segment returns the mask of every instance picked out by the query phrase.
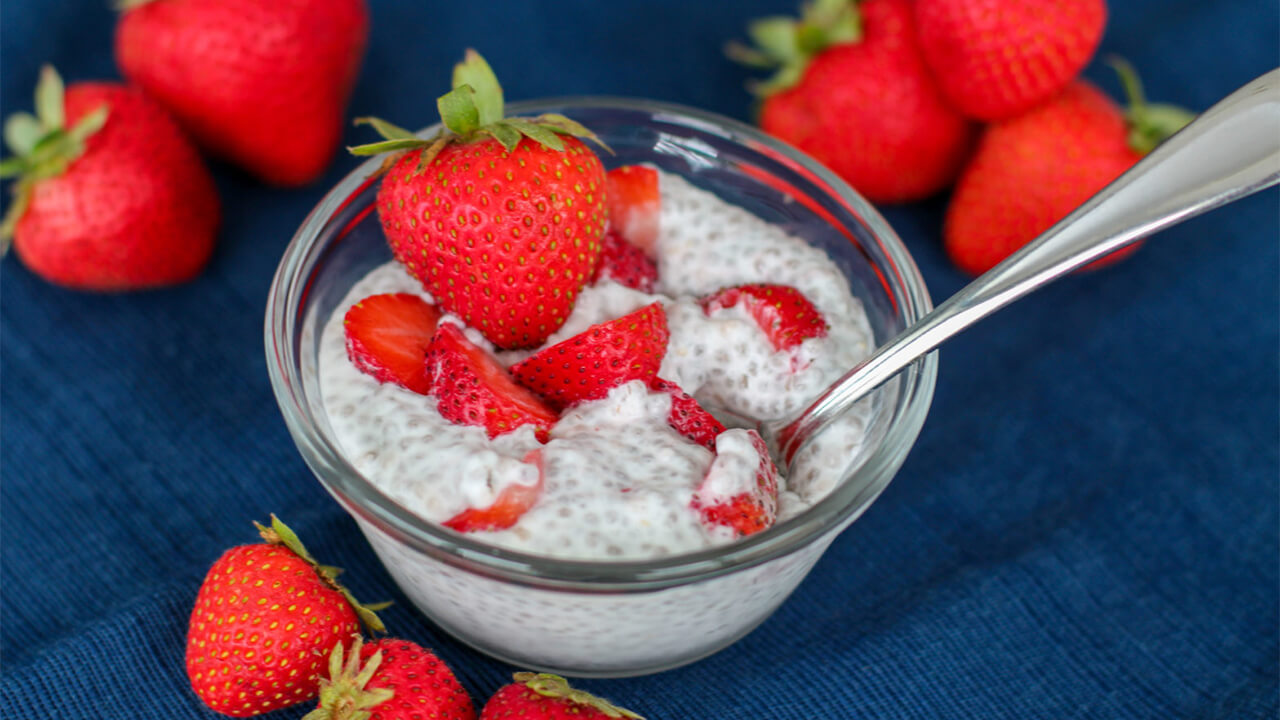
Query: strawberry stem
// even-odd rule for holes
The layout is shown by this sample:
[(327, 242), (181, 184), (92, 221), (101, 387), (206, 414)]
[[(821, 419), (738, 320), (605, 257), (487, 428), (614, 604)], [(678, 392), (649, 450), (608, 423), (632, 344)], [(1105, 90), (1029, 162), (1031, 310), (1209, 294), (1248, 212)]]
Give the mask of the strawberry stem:
[(513, 675), (515, 682), (522, 684), (536, 693), (545, 697), (562, 699), (592, 708), (610, 718), (626, 718), (632, 720), (645, 720), (643, 717), (631, 711), (614, 705), (589, 693), (571, 687), (564, 677), (546, 673), (518, 672)]
[(1121, 57), (1112, 55), (1106, 59), (1116, 72), (1126, 95), (1128, 104), (1125, 114), (1130, 128), (1128, 139), (1130, 147), (1136, 152), (1145, 155), (1192, 120), (1196, 114), (1177, 106), (1166, 104), (1149, 104), (1146, 100), (1140, 78), (1133, 66)]
[(559, 114), (546, 114), (531, 118), (504, 118), (504, 98), (501, 86), (489, 65), (476, 50), (468, 49), (463, 60), (455, 66), (452, 78), (453, 90), (437, 98), (437, 106), (445, 129), (430, 138), (419, 138), (408, 131), (378, 118), (363, 117), (356, 120), (357, 125), (371, 125), (384, 141), (347, 148), (350, 153), (361, 156), (422, 150), (418, 170), (424, 169), (447, 144), (466, 143), (485, 137), (491, 137), (512, 152), (524, 137), (555, 151), (563, 151), (565, 145), (559, 136), (564, 135), (589, 139), (611, 153), (610, 148), (593, 133), (579, 123)]
[(304, 716), (302, 720), (362, 720), (370, 716), (369, 710), (393, 697), (395, 692), (388, 688), (366, 689), (367, 685), (379, 668), (383, 659), (381, 649), (374, 653), (361, 668), (360, 657), (363, 639), (355, 635), (348, 654), (341, 641), (336, 644), (330, 655), (329, 666), (329, 677), (320, 679), (319, 702), (317, 708)]
[(856, 0), (814, 0), (803, 5), (799, 19), (782, 16), (765, 17), (750, 23), (747, 32), (755, 48), (734, 41), (725, 46), (725, 53), (732, 60), (751, 67), (777, 70), (771, 77), (764, 81), (750, 83), (748, 87), (755, 94), (762, 97), (777, 93), (798, 83), (808, 65), (817, 54), (834, 45), (858, 42), (862, 36), (861, 14)]

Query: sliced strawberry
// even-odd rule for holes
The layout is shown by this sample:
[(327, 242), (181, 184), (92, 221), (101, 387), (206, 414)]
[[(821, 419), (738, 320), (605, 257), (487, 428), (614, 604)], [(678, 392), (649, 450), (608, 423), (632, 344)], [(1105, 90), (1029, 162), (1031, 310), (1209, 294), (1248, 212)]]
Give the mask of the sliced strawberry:
[(640, 165), (628, 165), (609, 171), (606, 175), (607, 196), (611, 226), (624, 238), (652, 256), (659, 232), (659, 214), (660, 206), (659, 177), (656, 169)]
[(538, 470), (538, 481), (532, 486), (515, 484), (509, 485), (500, 493), (492, 504), (484, 508), (469, 508), (442, 523), (447, 527), (459, 532), (489, 531), (509, 528), (517, 522), (520, 517), (534, 505), (542, 493), (545, 475), (542, 450), (538, 448), (528, 453), (522, 460), (526, 463), (533, 464)]
[(600, 261), (590, 281), (593, 285), (600, 278), (609, 279), (628, 287), (648, 293), (653, 292), (658, 275), (656, 263), (646, 255), (644, 251), (623, 239), (615, 230), (610, 230), (603, 239)]
[(673, 400), (668, 418), (670, 426), (692, 441), (705, 447), (714, 452), (716, 437), (726, 430), (725, 426), (706, 410), (701, 407), (693, 397), (674, 383), (655, 377), (649, 384), (650, 389), (656, 392), (664, 392), (670, 395)]
[(531, 392), (518, 384), (492, 355), (470, 342), (456, 325), (444, 322), (438, 328), (427, 351), (426, 374), (431, 384), (430, 394), (439, 399), (438, 411), (455, 424), (482, 426), (491, 438), (510, 432), (525, 424), (534, 424), (539, 441), (546, 442), (550, 428), (558, 420), (558, 414)]
[(440, 312), (432, 305), (412, 293), (371, 295), (350, 307), (344, 317), (347, 354), (357, 368), (382, 382), (393, 382), (421, 394), (429, 393), (430, 383), (424, 372), (426, 350), (435, 332)]
[(776, 351), (787, 350), (810, 338), (827, 336), (828, 325), (820, 312), (801, 292), (791, 286), (766, 284), (753, 284), (726, 288), (700, 300), (705, 312), (709, 315), (721, 309), (731, 307), (741, 301), (768, 338)]
[(605, 397), (612, 388), (633, 380), (649, 381), (656, 375), (666, 351), (669, 335), (665, 311), (660, 303), (653, 303), (621, 318), (591, 326), (586, 331), (541, 351), (512, 367), (512, 373), (519, 382), (539, 395), (553, 407), (564, 408), (581, 402)]
[[(716, 440), (716, 456), (702, 484), (696, 492), (691, 503), (706, 524), (730, 527), (743, 537), (771, 527), (777, 518), (778, 471), (769, 454), (767, 446), (761, 436), (754, 430), (735, 429), (724, 432)], [(747, 480), (753, 474), (755, 478)]]

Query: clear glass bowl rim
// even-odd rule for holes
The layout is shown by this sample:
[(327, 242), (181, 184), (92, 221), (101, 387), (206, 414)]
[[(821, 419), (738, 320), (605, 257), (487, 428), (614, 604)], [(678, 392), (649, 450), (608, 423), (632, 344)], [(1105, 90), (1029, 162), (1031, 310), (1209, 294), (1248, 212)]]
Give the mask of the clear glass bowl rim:
[[(350, 465), (318, 425), (304, 396), (294, 350), (295, 325), (300, 319), (296, 302), (323, 250), (313, 246), (333, 216), (379, 167), (383, 159), (375, 157), (356, 168), (331, 189), (302, 222), (283, 255), (268, 294), (264, 335), (269, 379), (287, 426), (306, 463), (329, 492), (348, 510), (399, 542), (445, 563), (507, 582), (553, 590), (607, 593), (643, 592), (696, 582), (752, 567), (797, 550), (861, 514), (883, 491), (915, 442), (931, 403), (937, 372), (936, 352), (917, 360), (899, 375), (899, 392), (893, 420), (872, 456), (825, 497), (803, 512), (763, 532), (726, 545), (691, 553), (640, 561), (596, 561), (557, 559), (494, 547), (423, 520), (387, 497)], [(920, 271), (894, 231), (873, 206), (830, 170), (791, 146), (737, 120), (687, 106), (644, 99), (606, 96), (565, 96), (509, 103), (508, 115), (525, 115), (576, 108), (611, 109), (642, 113), (701, 132), (717, 134), (758, 154), (747, 143), (762, 145), (815, 176), (857, 215), (880, 243), (893, 268), (881, 268), (896, 294), (907, 327), (933, 307)], [(420, 136), (436, 132), (439, 125), (421, 130)]]

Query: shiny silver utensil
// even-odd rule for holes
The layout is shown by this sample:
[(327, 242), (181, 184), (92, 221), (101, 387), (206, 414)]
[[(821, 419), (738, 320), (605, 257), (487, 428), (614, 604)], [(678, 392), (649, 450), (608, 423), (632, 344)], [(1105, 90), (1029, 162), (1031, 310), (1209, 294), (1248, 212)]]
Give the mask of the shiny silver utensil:
[(979, 320), (1066, 273), (1151, 234), (1280, 182), (1280, 72), (1278, 68), (1256, 79), (1207, 110), (1053, 227), (974, 281), (884, 345), (830, 387), (797, 416), (760, 423), (760, 431), (788, 467), (801, 447), (857, 401), (920, 357)]

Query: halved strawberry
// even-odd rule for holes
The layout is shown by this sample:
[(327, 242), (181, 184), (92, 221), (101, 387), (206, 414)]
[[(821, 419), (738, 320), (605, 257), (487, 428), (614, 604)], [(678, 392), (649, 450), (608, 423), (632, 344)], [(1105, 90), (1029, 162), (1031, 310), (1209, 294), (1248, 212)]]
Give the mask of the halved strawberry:
[(630, 288), (649, 293), (653, 292), (658, 275), (656, 263), (646, 255), (644, 251), (624, 239), (614, 230), (610, 230), (603, 239), (600, 260), (590, 281), (594, 285), (601, 277), (612, 280)]
[(671, 396), (671, 408), (667, 422), (677, 431), (692, 441), (715, 452), (715, 440), (718, 435), (726, 430), (725, 426), (707, 411), (700, 406), (694, 398), (675, 383), (656, 377), (649, 384), (650, 389), (656, 392), (665, 392)]
[(435, 332), (440, 311), (416, 295), (405, 293), (368, 296), (350, 307), (344, 317), (347, 355), (357, 368), (382, 382), (393, 382), (421, 394), (429, 393), (430, 382), (424, 373), (425, 354)]
[(820, 312), (800, 291), (791, 286), (768, 284), (752, 284), (725, 288), (700, 300), (705, 312), (710, 315), (718, 310), (730, 307), (742, 302), (768, 338), (776, 351), (787, 350), (810, 338), (827, 336), (828, 325)]
[(525, 424), (534, 424), (538, 440), (546, 442), (549, 430), (559, 416), (532, 392), (518, 384), (492, 355), (469, 341), (458, 327), (451, 323), (442, 323), (438, 328), (427, 350), (425, 372), (431, 384), (430, 394), (439, 400), (438, 411), (454, 424), (484, 426), (490, 438), (510, 432)]
[(770, 456), (764, 440), (755, 430), (732, 429), (720, 434), (716, 441), (716, 457), (692, 500), (692, 507), (699, 512), (705, 524), (731, 527), (741, 537), (769, 528), (776, 521), (777, 507), (778, 471)]
[(516, 484), (510, 485), (500, 493), (492, 504), (484, 508), (468, 508), (442, 524), (459, 532), (467, 532), (505, 529), (514, 525), (523, 514), (536, 503), (542, 492), (545, 476), (542, 451), (540, 447), (530, 452), (523, 458), (524, 462), (535, 465), (539, 474), (536, 484), (529, 486)]
[(605, 174), (610, 225), (624, 238), (652, 256), (659, 232), (659, 213), (660, 207), (659, 176), (656, 168), (640, 165), (621, 166)]
[(656, 375), (666, 351), (669, 335), (665, 311), (660, 303), (653, 303), (618, 319), (591, 326), (586, 331), (541, 351), (512, 367), (511, 372), (519, 382), (539, 395), (553, 407), (564, 408), (581, 402), (605, 397), (612, 388), (633, 380), (649, 381)]

